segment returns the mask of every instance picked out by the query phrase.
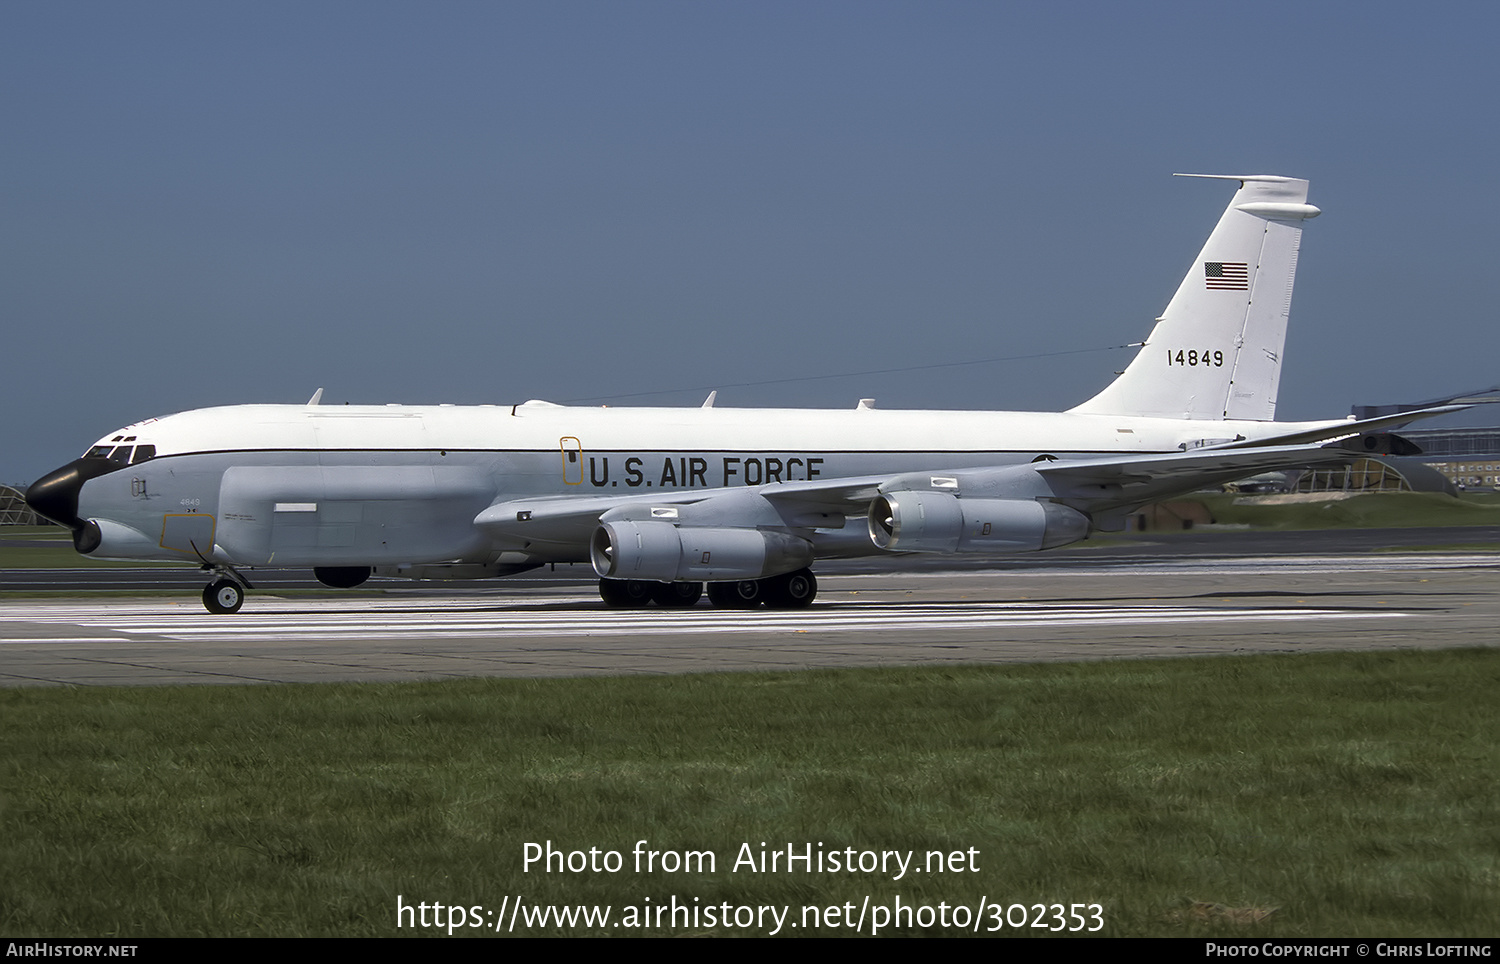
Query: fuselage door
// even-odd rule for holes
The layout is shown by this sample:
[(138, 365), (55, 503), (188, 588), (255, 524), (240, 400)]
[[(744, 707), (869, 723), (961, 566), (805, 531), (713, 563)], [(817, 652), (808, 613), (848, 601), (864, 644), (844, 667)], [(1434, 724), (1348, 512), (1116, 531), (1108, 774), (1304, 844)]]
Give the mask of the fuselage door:
[(580, 485), (582, 481), (582, 472), (583, 460), (580, 440), (575, 437), (564, 437), (559, 440), (562, 457), (564, 482), (568, 485)]
[(214, 546), (215, 516), (204, 513), (168, 513), (163, 515), (163, 526), (160, 547), (190, 554), (205, 560), (212, 554)]

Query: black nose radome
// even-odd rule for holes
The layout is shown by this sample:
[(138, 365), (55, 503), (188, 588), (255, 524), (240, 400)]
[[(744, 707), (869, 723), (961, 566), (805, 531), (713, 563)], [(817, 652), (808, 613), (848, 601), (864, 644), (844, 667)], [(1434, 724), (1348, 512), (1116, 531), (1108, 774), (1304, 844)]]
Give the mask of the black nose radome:
[(77, 532), (84, 526), (84, 521), (77, 516), (79, 492), (86, 481), (122, 467), (117, 463), (113, 463), (101, 458), (80, 458), (43, 476), (29, 487), (25, 496), (26, 503), (34, 511)]

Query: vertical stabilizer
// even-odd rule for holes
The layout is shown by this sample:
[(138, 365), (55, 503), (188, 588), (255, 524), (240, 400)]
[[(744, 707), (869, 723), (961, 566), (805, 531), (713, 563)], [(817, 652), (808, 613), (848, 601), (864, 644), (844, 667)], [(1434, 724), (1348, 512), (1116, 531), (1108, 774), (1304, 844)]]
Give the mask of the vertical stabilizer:
[(1273, 420), (1286, 330), (1303, 221), (1321, 213), (1307, 202), (1308, 181), (1278, 176), (1183, 175), (1239, 181), (1241, 185), (1145, 343), (1126, 370), (1099, 394), (1071, 411), (1079, 413), (1134, 415), (1203, 419)]

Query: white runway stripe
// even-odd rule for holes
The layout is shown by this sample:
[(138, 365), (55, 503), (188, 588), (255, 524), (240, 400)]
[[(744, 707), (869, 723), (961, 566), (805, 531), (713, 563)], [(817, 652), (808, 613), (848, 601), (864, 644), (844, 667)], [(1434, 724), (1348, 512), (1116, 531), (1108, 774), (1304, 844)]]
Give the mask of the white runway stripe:
[[(1386, 618), (1403, 615), (1398, 611), (1279, 607), (1097, 606), (1006, 603), (817, 606), (806, 611), (725, 611), (699, 607), (688, 611), (579, 609), (517, 611), (477, 605), (465, 598), (447, 611), (413, 605), (413, 601), (254, 600), (267, 610), (217, 617), (181, 604), (9, 606), (0, 615), (0, 642), (61, 643), (102, 637), (77, 634), (54, 638), (18, 635), (10, 624), (21, 623), (78, 627), (94, 633), (115, 633), (119, 639), (150, 637), (184, 641), (266, 640), (312, 636), (345, 639), (458, 638), (520, 636), (534, 637), (671, 635), (717, 633), (821, 633), (987, 627), (1111, 625), (1324, 619)], [(530, 605), (597, 605), (586, 597), (547, 597)]]
[[(965, 570), (965, 574), (987, 573), (1008, 578), (1094, 577), (1102, 574), (1230, 575), (1283, 574), (1287, 576), (1330, 573), (1382, 573), (1461, 569), (1500, 569), (1500, 553), (1398, 553), (1372, 552), (1361, 555), (1250, 556), (1227, 558), (1186, 558), (1090, 559), (1083, 551), (1068, 557), (1066, 565), (1058, 564)], [(865, 577), (897, 579), (951, 579), (950, 572), (901, 572), (885, 571), (865, 573)]]

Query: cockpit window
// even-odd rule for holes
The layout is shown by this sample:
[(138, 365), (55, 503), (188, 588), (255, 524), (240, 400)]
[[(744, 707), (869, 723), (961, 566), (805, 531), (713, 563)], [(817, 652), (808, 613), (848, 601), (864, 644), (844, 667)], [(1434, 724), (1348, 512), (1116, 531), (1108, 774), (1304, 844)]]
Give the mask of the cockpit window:
[(94, 446), (85, 453), (84, 458), (102, 458), (122, 466), (140, 463), (157, 457), (155, 444), (132, 445), (136, 438), (132, 436), (125, 440), (126, 444), (113, 444), (117, 439), (109, 443), (101, 443)]

